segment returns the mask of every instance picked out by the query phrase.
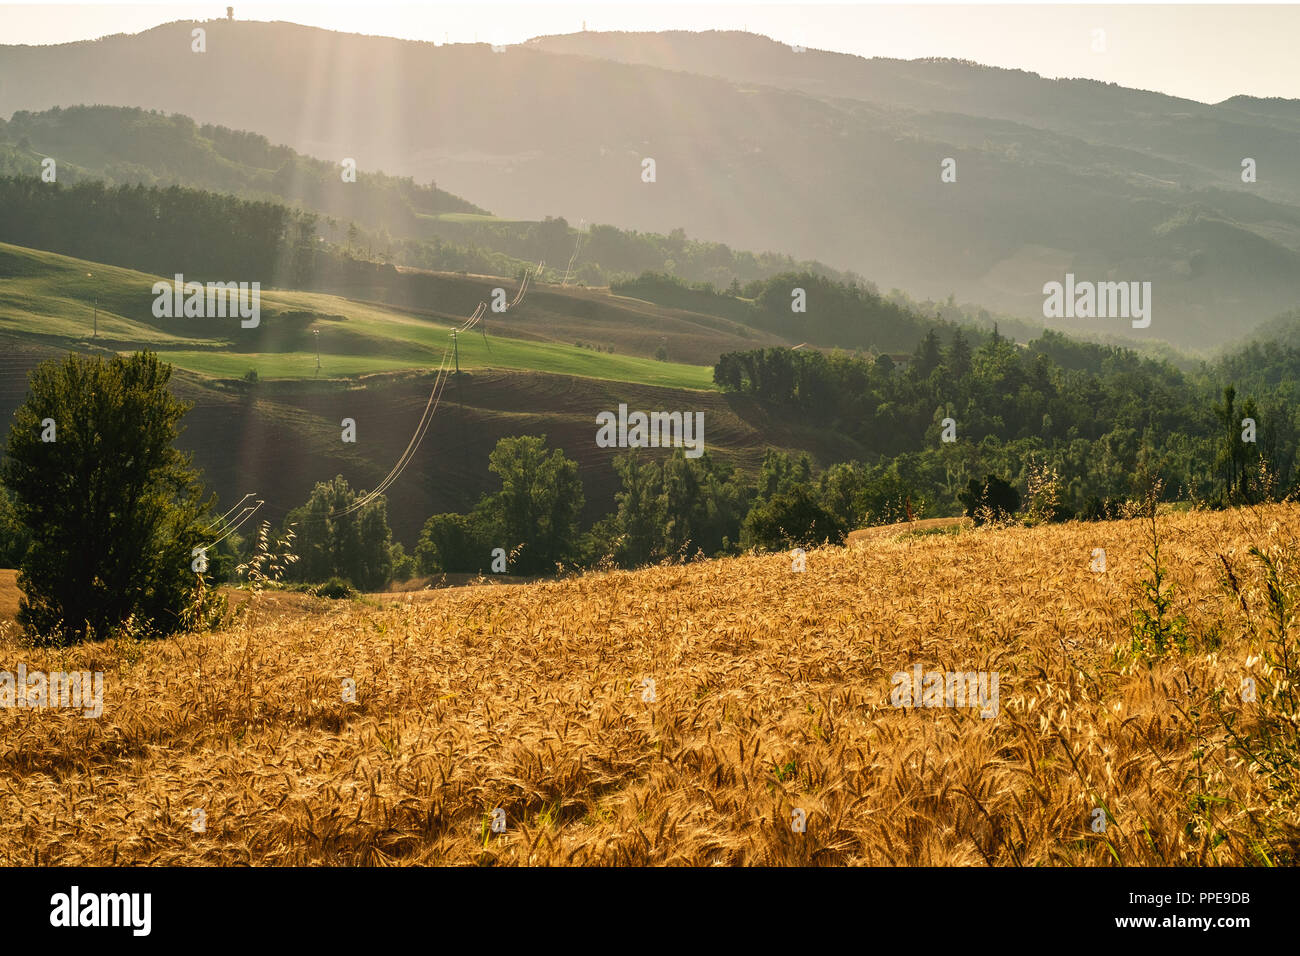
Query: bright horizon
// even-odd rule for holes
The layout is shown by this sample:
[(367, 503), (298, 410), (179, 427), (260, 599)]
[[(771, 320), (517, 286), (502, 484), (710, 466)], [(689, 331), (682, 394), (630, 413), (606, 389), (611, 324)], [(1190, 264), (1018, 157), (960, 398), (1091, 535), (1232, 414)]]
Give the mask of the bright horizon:
[[(742, 30), (805, 47), (869, 57), (953, 57), (998, 67), (1027, 70), (1050, 78), (1087, 78), (1214, 103), (1236, 95), (1300, 98), (1300, 61), (1292, 47), (1300, 31), (1300, 5), (908, 4), (649, 3), (552, 3), (544, 2), (412, 3), (372, 0), (362, 7), (340, 3), (233, 3), (236, 20), (287, 21), (331, 30), (438, 43), (519, 43), (536, 36), (590, 31)], [(0, 5), (0, 43), (41, 45), (82, 41), (119, 33), (137, 33), (170, 21), (224, 19), (227, 2), (204, 3), (40, 3)], [(1093, 30), (1105, 30), (1106, 52), (1093, 52)]]

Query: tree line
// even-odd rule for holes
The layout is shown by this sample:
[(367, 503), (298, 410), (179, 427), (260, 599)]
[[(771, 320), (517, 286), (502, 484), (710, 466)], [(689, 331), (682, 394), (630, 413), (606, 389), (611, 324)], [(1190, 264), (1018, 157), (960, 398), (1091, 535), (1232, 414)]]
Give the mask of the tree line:
[[(1216, 508), (1295, 494), (1300, 349), (1246, 349), (1192, 375), (1120, 349), (1077, 343), (1050, 332), (1023, 348), (995, 334), (972, 350), (959, 329), (946, 344), (928, 334), (902, 369), (890, 358), (771, 348), (723, 355), (714, 370), (718, 384), (850, 435), (870, 450), (860, 458), (818, 469), (809, 454), (768, 450), (756, 475), (712, 456), (628, 450), (613, 461), (620, 482), (612, 510), (588, 528), (580, 523), (585, 500), (577, 464), (537, 434), (502, 438), (487, 463), (502, 485), (467, 512), (430, 515), (411, 554), (391, 537), (385, 497), (351, 488), (341, 476), (319, 484), (279, 527), (236, 528), (239, 515), (220, 517), (197, 472), (172, 445), (187, 409), (168, 389), (172, 369), (148, 351), (110, 359), (72, 355), (38, 366), (10, 429), (0, 477), (0, 564), (20, 568), (22, 626), (53, 641), (106, 637), (128, 622), (141, 633), (166, 633), (212, 620), (217, 582), (327, 584), (324, 594), (374, 589), (419, 575), (498, 573), (544, 575), (577, 568), (642, 564), (840, 542), (854, 528), (924, 517), (956, 515), (1036, 521), (1117, 518), (1121, 504), (1161, 487), (1165, 496)], [(1243, 393), (1217, 379), (1227, 369), (1243, 373)]]
[[(610, 281), (611, 293), (639, 298), (664, 306), (719, 316), (801, 343), (879, 352), (905, 352), (913, 349), (929, 329), (950, 332), (960, 327), (953, 321), (942, 317), (945, 311), (954, 317), (967, 314), (952, 301), (940, 308), (931, 303), (919, 305), (898, 291), (883, 297), (872, 283), (858, 279), (835, 279), (807, 270), (787, 270), (743, 283), (734, 277), (729, 287), (720, 288), (709, 282), (688, 282), (667, 273), (647, 272), (637, 277)], [(970, 344), (979, 344), (989, 334), (980, 327), (965, 328)], [(990, 326), (994, 320), (985, 314)]]
[(231, 196), (179, 187), (109, 186), (94, 180), (66, 186), (29, 177), (0, 176), (0, 241), (161, 275), (181, 274), (269, 284), (302, 285), (310, 281), (315, 270), (315, 217), (272, 202), (243, 200)]
[[(900, 482), (934, 514), (957, 513), (970, 481), (993, 473), (1026, 488), (1032, 468), (1048, 468), (1060, 477), (1062, 506), (1075, 515), (1097, 507), (1096, 502), (1133, 496), (1150, 476), (1160, 479), (1166, 497), (1219, 504), (1254, 501), (1284, 493), (1295, 485), (1300, 406), (1294, 383), (1300, 378), (1300, 354), (1293, 348), (1235, 353), (1189, 374), (1164, 361), (1140, 357), (1129, 350), (1074, 341), (1049, 330), (1023, 347), (995, 333), (975, 348), (960, 327), (945, 342), (931, 329), (900, 369), (890, 357), (776, 348), (722, 355), (714, 370), (714, 382), (725, 390), (750, 395), (767, 404), (797, 412), (855, 440), (865, 451), (856, 467), (873, 480), (887, 476)], [(1239, 393), (1229, 374), (1253, 394)]]

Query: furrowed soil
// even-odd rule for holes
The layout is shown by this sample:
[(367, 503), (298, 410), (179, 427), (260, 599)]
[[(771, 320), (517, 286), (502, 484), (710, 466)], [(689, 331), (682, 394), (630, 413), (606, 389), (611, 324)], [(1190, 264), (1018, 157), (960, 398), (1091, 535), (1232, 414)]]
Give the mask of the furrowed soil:
[[(754, 556), (534, 583), (445, 589), (340, 602), (270, 592), (247, 602), (224, 629), (147, 643), (119, 641), (56, 651), (22, 645), (12, 624), (0, 624), (0, 669), (104, 671), (103, 716), (90, 719), (71, 709), (0, 708), (0, 864), (602, 864), (1189, 865), (1294, 862), (1300, 834), (1294, 800), (1233, 754), (1207, 695), (1223, 688), (1223, 705), (1248, 735), (1264, 704), (1241, 701), (1243, 677), (1261, 678), (1263, 576), (1249, 546), (1265, 548), (1294, 583), (1300, 505), (1277, 505), (1241, 511), (1160, 516), (1157, 525), (1175, 613), (1187, 616), (1188, 645), (1147, 662), (1127, 655), (1151, 524), (1138, 520), (882, 537), (864, 547), (813, 549), (801, 574), (786, 555)], [(893, 674), (922, 670), (997, 672), (997, 714), (985, 718), (973, 707), (893, 707)], [(1106, 549), (1105, 573), (1088, 570), (1094, 547)], [(1239, 579), (1243, 599), (1224, 589), (1225, 566)], [(496, 808), (504, 811), (505, 833), (489, 828)], [(197, 809), (207, 814), (202, 833), (191, 826)]]

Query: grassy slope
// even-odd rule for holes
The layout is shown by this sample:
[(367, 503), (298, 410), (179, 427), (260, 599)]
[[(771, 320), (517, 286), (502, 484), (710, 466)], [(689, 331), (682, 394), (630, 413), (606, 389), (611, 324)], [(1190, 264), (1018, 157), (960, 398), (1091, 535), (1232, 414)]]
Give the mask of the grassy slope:
[[(234, 319), (154, 319), (152, 285), (160, 277), (0, 243), (0, 331), (66, 346), (89, 339), (93, 304), (98, 299), (100, 345), (125, 351), (149, 345), (181, 368), (216, 377), (236, 379), (252, 368), (263, 378), (311, 378), (317, 374), (312, 327), (320, 328), (323, 375), (338, 377), (439, 366), (448, 347), (455, 317), (430, 318), (323, 294), (273, 290), (262, 292), (262, 326), (244, 331)], [(706, 366), (666, 363), (643, 357), (603, 353), (560, 342), (529, 341), (501, 336), (511, 326), (488, 315), (489, 340), (474, 334), (460, 339), (460, 367), (529, 370), (692, 389), (711, 388), (711, 369)], [(276, 324), (276, 313), (309, 313), (317, 319)]]

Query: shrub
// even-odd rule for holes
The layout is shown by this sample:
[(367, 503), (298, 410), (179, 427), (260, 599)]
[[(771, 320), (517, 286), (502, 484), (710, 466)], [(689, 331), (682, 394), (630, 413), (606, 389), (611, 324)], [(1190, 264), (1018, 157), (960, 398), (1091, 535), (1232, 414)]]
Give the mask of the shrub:
[(468, 515), (452, 513), (434, 515), (427, 519), (421, 532), (414, 558), (420, 574), (450, 573), (471, 573), (488, 570), (490, 563), (490, 552), (498, 535), (493, 534), (490, 525), (486, 524), (480, 510)]
[(842, 543), (847, 531), (837, 517), (821, 506), (804, 486), (797, 485), (755, 505), (746, 517), (742, 531), (742, 543), (746, 546), (754, 546), (775, 550), (796, 546), (811, 547), (828, 540), (832, 543)]
[(347, 580), (335, 576), (324, 582), (315, 586), (312, 590), (317, 596), (329, 599), (348, 599), (356, 597), (358, 593)]
[(1174, 613), (1174, 589), (1169, 568), (1161, 562), (1159, 529), (1157, 515), (1159, 484), (1155, 484), (1145, 500), (1144, 506), (1147, 538), (1149, 545), (1144, 557), (1149, 570), (1149, 576), (1138, 582), (1137, 588), (1140, 604), (1133, 609), (1131, 653), (1150, 662), (1173, 650), (1184, 650), (1189, 640), (1188, 621), (1185, 615)]
[(1122, 503), (1115, 499), (1109, 497), (1102, 499), (1094, 495), (1086, 500), (1084, 507), (1080, 514), (1080, 519), (1088, 521), (1102, 521), (1115, 520), (1121, 517)]
[(1007, 520), (1019, 510), (1021, 501), (1018, 491), (1006, 481), (989, 473), (983, 483), (970, 478), (967, 489), (958, 496), (961, 503), (965, 506), (966, 514), (978, 525), (991, 521)]

